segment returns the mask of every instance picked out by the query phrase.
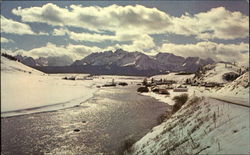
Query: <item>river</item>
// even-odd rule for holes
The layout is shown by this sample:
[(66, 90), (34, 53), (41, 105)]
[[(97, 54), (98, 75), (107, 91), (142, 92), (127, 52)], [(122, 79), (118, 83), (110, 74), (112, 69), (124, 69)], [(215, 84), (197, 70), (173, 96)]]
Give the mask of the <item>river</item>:
[[(121, 154), (124, 150), (124, 143), (126, 140), (133, 141), (138, 140), (157, 125), (157, 118), (162, 114), (169, 109), (168, 105), (160, 102), (150, 97), (143, 96), (136, 92), (137, 86), (126, 86), (124, 87), (112, 87), (102, 88), (94, 94), (94, 96), (79, 106), (50, 112), (45, 112), (11, 117), (1, 118), (1, 138), (2, 154), (70, 154)], [(73, 131), (78, 128), (78, 131)]]

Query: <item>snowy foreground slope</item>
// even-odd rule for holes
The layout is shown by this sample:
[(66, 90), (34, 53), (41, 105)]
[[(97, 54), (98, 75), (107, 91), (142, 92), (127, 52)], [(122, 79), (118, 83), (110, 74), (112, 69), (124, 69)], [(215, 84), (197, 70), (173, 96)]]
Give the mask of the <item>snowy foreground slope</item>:
[[(228, 82), (222, 87), (208, 88), (196, 86), (188, 86), (188, 91), (189, 99), (181, 109), (168, 118), (161, 124), (155, 127), (145, 136), (133, 145), (127, 154), (133, 154), (137, 155), (144, 154), (211, 154), (250, 154), (250, 125), (249, 90), (249, 72), (246, 72), (232, 82)], [(214, 67), (217, 69), (209, 70), (203, 75), (203, 80), (211, 82), (224, 82), (222, 75), (239, 68), (225, 68), (222, 64), (218, 64)], [(151, 92), (142, 94), (153, 97), (172, 106), (174, 104), (173, 97), (181, 93), (169, 90), (171, 96), (165, 96)], [(184, 79), (180, 80), (176, 78), (179, 84), (176, 84), (176, 86), (182, 83)], [(174, 75), (170, 75), (171, 79)]]
[(88, 75), (84, 74), (59, 74), (51, 75), (43, 73), (20, 63), (16, 61), (13, 61), (1, 56), (1, 117), (10, 116), (45, 111), (57, 110), (74, 106), (78, 105), (90, 98), (98, 90), (97, 85), (101, 85), (107, 82), (111, 82), (113, 78), (121, 79), (123, 81), (137, 81), (133, 79), (126, 80), (126, 77), (121, 76), (117, 77), (108, 76), (98, 77), (92, 80), (62, 80), (62, 78), (66, 76), (69, 77), (73, 76), (78, 78), (82, 78)]
[(230, 104), (209, 98), (204, 98), (192, 98), (176, 113), (160, 125), (152, 129), (152, 131), (145, 136), (132, 146), (130, 154), (200, 154), (250, 154), (250, 147), (249, 112), (249, 108), (239, 106)]

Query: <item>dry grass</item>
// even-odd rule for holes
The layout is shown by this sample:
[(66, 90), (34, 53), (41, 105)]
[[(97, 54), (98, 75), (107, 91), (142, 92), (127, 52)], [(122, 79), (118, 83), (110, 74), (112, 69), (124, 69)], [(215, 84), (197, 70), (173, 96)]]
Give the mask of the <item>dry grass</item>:
[(174, 113), (180, 109), (186, 102), (188, 99), (188, 94), (184, 93), (184, 94), (179, 95), (181, 96), (176, 96), (172, 99), (176, 102), (175, 103), (173, 106), (172, 113)]

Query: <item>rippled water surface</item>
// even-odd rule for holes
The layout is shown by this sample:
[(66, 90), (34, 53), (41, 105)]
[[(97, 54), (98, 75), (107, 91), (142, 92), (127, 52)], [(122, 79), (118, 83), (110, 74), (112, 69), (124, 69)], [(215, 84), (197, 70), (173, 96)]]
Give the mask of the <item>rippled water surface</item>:
[[(153, 99), (136, 93), (136, 87), (132, 86), (127, 87), (107, 88), (101, 88), (91, 99), (77, 107), (51, 112), (39, 113), (14, 117), (2, 118), (1, 125), (2, 132), (1, 133), (2, 139), (1, 137), (2, 154), (36, 154), (40, 153), (65, 154), (97, 154), (101, 153), (108, 154), (122, 154), (124, 142), (127, 139), (132, 139), (137, 140), (150, 131), (153, 127), (157, 125), (157, 120), (158, 116), (168, 110), (168, 106)], [(75, 132), (74, 129), (79, 129), (79, 132)]]

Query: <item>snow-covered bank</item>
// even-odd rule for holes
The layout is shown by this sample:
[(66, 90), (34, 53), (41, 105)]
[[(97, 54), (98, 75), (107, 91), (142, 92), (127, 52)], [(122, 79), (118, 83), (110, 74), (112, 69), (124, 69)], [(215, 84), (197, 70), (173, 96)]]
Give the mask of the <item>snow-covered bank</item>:
[(155, 128), (140, 140), (133, 145), (129, 154), (250, 154), (250, 147), (249, 112), (249, 108), (234, 105), (208, 98), (198, 98), (193, 96), (180, 110), (160, 125), (155, 127)]
[(68, 81), (55, 78), (55, 77), (24, 74), (20, 74), (18, 75), (14, 74), (2, 73), (1, 78), (2, 83), (1, 84), (1, 112), (14, 111), (23, 109), (27, 109), (47, 106), (50, 105), (58, 105), (55, 107), (51, 107), (50, 111), (51, 110), (59, 109), (63, 108), (70, 107), (77, 105), (91, 97), (96, 90), (96, 88), (92, 88), (93, 84), (89, 82), (77, 81)]
[[(84, 80), (82, 79), (88, 75), (86, 74), (50, 74), (50, 75), (43, 73), (16, 61), (12, 61), (6, 58), (1, 56), (1, 117), (19, 115), (38, 112), (48, 111), (62, 109), (75, 106), (80, 104), (93, 96), (98, 89), (96, 86), (100, 86), (115, 79), (115, 82), (128, 82), (129, 84), (133, 83), (134, 84), (142, 80), (140, 77), (114, 76), (94, 76), (92, 80)], [(62, 78), (66, 76), (71, 77), (81, 78), (82, 80), (63, 80)]]
[(166, 95), (155, 93), (150, 90), (150, 92), (146, 93), (142, 93), (143, 95), (148, 96), (149, 96), (156, 99), (169, 105), (174, 105), (173, 97), (174, 98), (176, 96), (180, 95), (184, 93), (192, 94), (193, 93), (189, 91), (187, 92), (173, 92), (173, 88), (172, 90), (169, 90), (167, 91), (171, 94), (170, 95)]
[[(70, 81), (62, 80), (61, 77), (48, 75), (29, 67), (22, 64), (16, 61), (12, 61), (5, 58), (1, 56), (1, 110), (2, 116), (17, 115), (29, 113), (45, 111), (50, 110), (55, 110), (70, 107), (77, 105), (91, 97), (96, 90), (95, 88), (92, 88), (93, 83), (88, 81)], [(5, 113), (11, 111), (15, 111), (17, 112)]]

